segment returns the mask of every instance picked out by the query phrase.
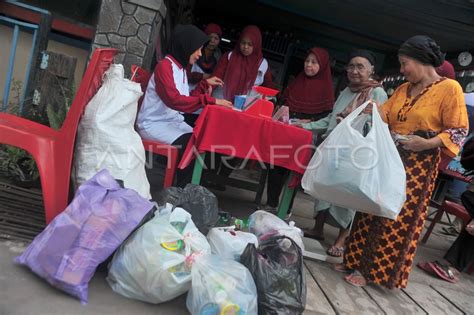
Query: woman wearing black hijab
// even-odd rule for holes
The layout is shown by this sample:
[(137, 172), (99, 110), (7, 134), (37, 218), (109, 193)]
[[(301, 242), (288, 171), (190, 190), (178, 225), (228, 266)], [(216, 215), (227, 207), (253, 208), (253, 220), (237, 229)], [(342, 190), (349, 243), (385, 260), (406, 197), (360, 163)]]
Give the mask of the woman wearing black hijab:
[(353, 271), (344, 279), (355, 286), (362, 286), (370, 282), (390, 288), (406, 288), (416, 251), (417, 243), (424, 226), (430, 197), (436, 180), (441, 150), (452, 157), (456, 156), (467, 133), (468, 123), (465, 101), (462, 89), (456, 81), (439, 76), (435, 69), (444, 62), (444, 55), (437, 44), (430, 37), (418, 35), (411, 38), (401, 45), (398, 54), (401, 72), (408, 82), (399, 86), (390, 99), (379, 108), (382, 117), (392, 133), (400, 135), (403, 140), (399, 140), (397, 147), (405, 167), (406, 177), (406, 200), (397, 218), (393, 220), (363, 213), (356, 213), (344, 258), (344, 263), (336, 266), (337, 271)]
[[(179, 25), (174, 28), (169, 54), (158, 63), (148, 84), (137, 121), (138, 130), (143, 138), (157, 141), (178, 146), (180, 158), (191, 136), (193, 128), (184, 121), (183, 113), (191, 113), (208, 105), (217, 105), (232, 107), (232, 103), (223, 99), (216, 99), (210, 95), (213, 86), (223, 85), (222, 80), (214, 77), (201, 81), (195, 89), (190, 93), (185, 69), (188, 64), (193, 64), (201, 55), (201, 49), (208, 39), (206, 34), (193, 25)], [(177, 176), (178, 186), (183, 186), (191, 180), (192, 166), (184, 170), (178, 170)]]

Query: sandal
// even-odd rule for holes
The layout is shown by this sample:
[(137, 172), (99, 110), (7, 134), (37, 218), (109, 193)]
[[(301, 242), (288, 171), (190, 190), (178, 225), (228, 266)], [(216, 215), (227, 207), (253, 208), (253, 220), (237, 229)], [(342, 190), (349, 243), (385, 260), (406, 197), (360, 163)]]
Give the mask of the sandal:
[(302, 229), (303, 233), (304, 233), (304, 237), (306, 237), (314, 239), (320, 241), (324, 241), (325, 237), (315, 233), (313, 229)]
[(346, 267), (343, 263), (341, 263), (333, 265), (333, 269), (338, 272), (345, 273), (349, 273), (353, 271), (353, 270)]
[(346, 282), (347, 282), (352, 285), (358, 287), (362, 287), (366, 285), (367, 285), (367, 281), (363, 275), (358, 271), (357, 270), (346, 276), (345, 277)]
[(446, 281), (453, 283), (457, 283), (459, 280), (459, 272), (454, 270), (447, 265), (443, 264), (438, 261), (428, 263), (438, 277)]
[(326, 251), (328, 255), (335, 257), (342, 257), (344, 253), (345, 248), (344, 246), (340, 247), (333, 245)]
[(431, 264), (428, 262), (419, 262), (417, 265), (417, 267), (423, 270), (429, 274), (432, 275), (436, 275), (436, 273), (433, 268)]

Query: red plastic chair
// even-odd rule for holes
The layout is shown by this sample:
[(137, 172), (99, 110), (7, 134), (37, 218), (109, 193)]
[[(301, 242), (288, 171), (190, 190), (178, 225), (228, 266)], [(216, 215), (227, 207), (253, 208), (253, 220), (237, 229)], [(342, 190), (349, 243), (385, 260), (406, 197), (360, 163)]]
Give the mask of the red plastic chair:
[(93, 54), (75, 97), (63, 125), (59, 131), (26, 119), (5, 113), (0, 113), (0, 143), (14, 146), (28, 151), (34, 158), (38, 167), (41, 181), (45, 212), (46, 223), (50, 222), (54, 217), (65, 209), (68, 202), (68, 198), (72, 160), (75, 140), (78, 123), (84, 111), (85, 106), (96, 93), (102, 83), (102, 76), (109, 67), (117, 51), (116, 49), (96, 49)]
[[(176, 147), (156, 141), (144, 139), (142, 139), (143, 144), (146, 151), (150, 152), (167, 157), (167, 164), (165, 176), (163, 186), (165, 188), (172, 186), (176, 172), (178, 155), (178, 150)], [(132, 64), (131, 70), (132, 72), (132, 76), (131, 80), (140, 84), (142, 89), (142, 92), (145, 93), (147, 86), (149, 80), (152, 74), (142, 68)], [(143, 99), (143, 95), (139, 100), (138, 105), (138, 109), (137, 114), (140, 109)]]
[(468, 224), (471, 219), (470, 215), (463, 205), (448, 200), (444, 200), (440, 208), (438, 209), (436, 214), (426, 232), (421, 242), (422, 244), (426, 243), (433, 230), (435, 225), (441, 220), (443, 213), (448, 213), (460, 218), (463, 222), (463, 229)]

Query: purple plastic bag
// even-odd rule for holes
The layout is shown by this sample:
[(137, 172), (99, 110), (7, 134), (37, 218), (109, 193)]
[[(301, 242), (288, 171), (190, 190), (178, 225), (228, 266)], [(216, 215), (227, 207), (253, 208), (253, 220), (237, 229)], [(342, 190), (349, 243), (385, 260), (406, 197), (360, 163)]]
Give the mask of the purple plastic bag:
[(122, 243), (141, 221), (146, 214), (153, 208), (154, 204), (142, 197), (134, 190), (122, 188), (105, 168), (80, 186), (71, 204), (50, 223), (41, 234), (36, 237), (23, 254), (14, 259), (17, 263), (28, 266), (35, 273), (46, 280), (52, 285), (80, 299), (83, 304), (87, 303), (88, 297), (88, 283), (92, 277), (98, 265), (109, 257)]

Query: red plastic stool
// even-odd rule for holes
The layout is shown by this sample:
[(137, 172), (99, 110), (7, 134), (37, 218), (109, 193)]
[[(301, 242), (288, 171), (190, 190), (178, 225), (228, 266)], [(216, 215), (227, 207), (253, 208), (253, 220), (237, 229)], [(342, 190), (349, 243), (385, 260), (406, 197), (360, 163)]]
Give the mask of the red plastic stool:
[(441, 220), (443, 213), (448, 213), (460, 218), (463, 222), (463, 229), (468, 224), (471, 219), (470, 215), (463, 205), (456, 203), (451, 201), (445, 200), (440, 207), (437, 212), (426, 232), (421, 242), (422, 244), (426, 243), (435, 225)]
[(67, 207), (68, 199), (73, 152), (78, 124), (86, 106), (101, 86), (103, 75), (112, 62), (117, 49), (95, 49), (65, 120), (60, 130), (56, 130), (27, 119), (4, 113), (0, 113), (0, 143), (14, 146), (25, 150), (32, 155), (38, 167), (41, 183), (45, 212), (46, 224)]

